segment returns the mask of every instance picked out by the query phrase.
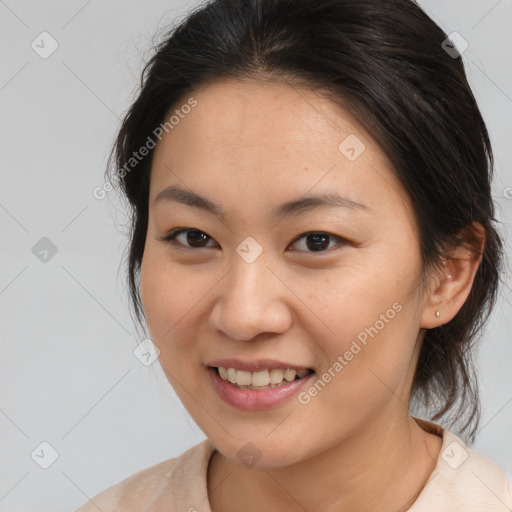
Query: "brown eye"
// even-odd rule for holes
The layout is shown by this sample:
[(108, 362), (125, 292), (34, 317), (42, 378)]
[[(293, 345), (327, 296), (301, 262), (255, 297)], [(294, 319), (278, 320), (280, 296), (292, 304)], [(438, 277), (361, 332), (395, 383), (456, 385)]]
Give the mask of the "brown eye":
[[(309, 232), (300, 236), (294, 243), (296, 243), (301, 240), (305, 239), (305, 244), (301, 244), (306, 252), (324, 252), (328, 249), (333, 247), (329, 247), (331, 241), (334, 239), (341, 241), (341, 244), (345, 242), (342, 238), (328, 233), (322, 232)], [(340, 244), (333, 244), (335, 246)]]
[(184, 248), (189, 249), (208, 247), (205, 243), (209, 240), (214, 240), (202, 231), (190, 228), (180, 228), (173, 231), (161, 239), (170, 244), (174, 244), (176, 243)]
[[(167, 243), (181, 248), (190, 250), (215, 247), (215, 245), (205, 245), (210, 241), (214, 240), (203, 231), (191, 228), (179, 228), (172, 231), (160, 239)], [(296, 239), (292, 245), (296, 245), (300, 241), (305, 240), (302, 243), (302, 248), (297, 250), (300, 252), (307, 252), (311, 253), (320, 252), (325, 252), (333, 247), (337, 245), (344, 245), (348, 242), (337, 236), (324, 232), (307, 232)], [(333, 243), (336, 239), (338, 243)]]

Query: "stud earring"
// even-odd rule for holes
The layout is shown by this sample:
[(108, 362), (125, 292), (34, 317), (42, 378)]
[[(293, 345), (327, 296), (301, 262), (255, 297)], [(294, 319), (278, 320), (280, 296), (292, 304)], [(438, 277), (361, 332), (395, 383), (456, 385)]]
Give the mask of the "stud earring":
[(439, 309), (435, 312), (435, 315), (438, 319), (440, 316), (440, 311)]

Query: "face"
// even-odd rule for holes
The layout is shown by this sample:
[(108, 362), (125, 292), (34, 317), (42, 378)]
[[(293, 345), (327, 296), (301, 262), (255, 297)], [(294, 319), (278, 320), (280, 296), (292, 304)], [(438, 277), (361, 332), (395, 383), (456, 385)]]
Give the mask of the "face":
[[(218, 450), (234, 462), (243, 462), (248, 454), (262, 467), (280, 467), (307, 459), (353, 437), (375, 422), (406, 414), (426, 300), (419, 292), (420, 255), (412, 208), (385, 155), (355, 119), (337, 105), (317, 93), (283, 83), (237, 82), (225, 79), (195, 90), (195, 108), (182, 108), (180, 119), (163, 137), (155, 149), (151, 172), (149, 220), (141, 271), (140, 293), (150, 335), (160, 352), (160, 364), (186, 409)], [(191, 200), (194, 193), (210, 201)]]

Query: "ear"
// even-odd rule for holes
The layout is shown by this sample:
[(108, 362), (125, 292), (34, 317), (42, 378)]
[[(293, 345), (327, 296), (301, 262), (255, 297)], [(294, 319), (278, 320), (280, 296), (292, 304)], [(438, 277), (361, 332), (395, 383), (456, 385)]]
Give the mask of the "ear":
[[(464, 304), (471, 290), (475, 275), (481, 262), (486, 239), (485, 230), (479, 222), (473, 222), (459, 232), (460, 244), (450, 250), (449, 255), (445, 259), (443, 269), (432, 280), (432, 284), (427, 296), (422, 314), (420, 327), (428, 329), (437, 327), (452, 320)], [(464, 241), (469, 247), (462, 245)], [(439, 311), (438, 316), (435, 314)]]

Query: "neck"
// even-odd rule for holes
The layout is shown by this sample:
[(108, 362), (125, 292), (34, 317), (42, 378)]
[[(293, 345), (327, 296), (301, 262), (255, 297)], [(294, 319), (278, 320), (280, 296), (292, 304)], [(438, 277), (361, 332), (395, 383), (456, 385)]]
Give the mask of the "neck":
[[(291, 466), (269, 470), (245, 467), (231, 462), (218, 452), (214, 452), (208, 471), (208, 489), (212, 512), (225, 512), (242, 509), (247, 512), (275, 509), (286, 511), (321, 510), (326, 511), (354, 510), (369, 512), (385, 510), (396, 512), (407, 510), (418, 496), (435, 467), (442, 442), (441, 438), (425, 432), (407, 413), (398, 419), (394, 410), (389, 419), (380, 416), (349, 438), (325, 451)], [(259, 496), (256, 503), (253, 496)]]

